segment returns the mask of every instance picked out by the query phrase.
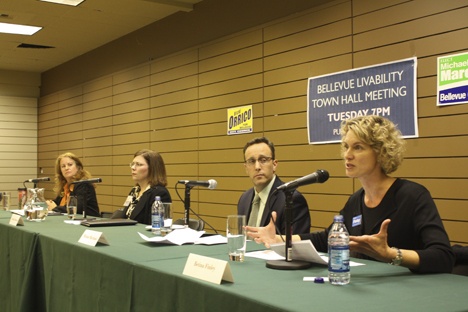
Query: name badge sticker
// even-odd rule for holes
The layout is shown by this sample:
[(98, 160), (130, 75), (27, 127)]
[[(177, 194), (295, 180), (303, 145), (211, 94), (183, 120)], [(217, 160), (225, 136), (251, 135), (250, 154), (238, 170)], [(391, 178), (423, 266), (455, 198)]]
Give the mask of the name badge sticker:
[(353, 217), (352, 223), (352, 227), (360, 226), (362, 222), (362, 215), (358, 215), (358, 216)]

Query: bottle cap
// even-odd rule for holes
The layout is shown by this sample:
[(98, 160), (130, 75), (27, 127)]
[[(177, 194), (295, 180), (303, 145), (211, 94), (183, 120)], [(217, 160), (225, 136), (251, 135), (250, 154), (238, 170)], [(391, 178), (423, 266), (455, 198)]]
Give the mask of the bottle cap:
[(324, 283), (324, 279), (321, 277), (315, 277), (314, 279), (314, 283)]
[(342, 222), (344, 221), (344, 217), (341, 215), (335, 215), (334, 218), (334, 222)]

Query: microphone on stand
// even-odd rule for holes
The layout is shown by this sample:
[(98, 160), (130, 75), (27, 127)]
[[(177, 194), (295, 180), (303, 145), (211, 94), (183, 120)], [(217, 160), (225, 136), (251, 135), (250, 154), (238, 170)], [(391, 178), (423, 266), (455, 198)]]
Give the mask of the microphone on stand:
[(102, 182), (102, 179), (100, 178), (91, 178), (93, 179), (80, 180), (71, 182), (71, 184), (88, 183), (98, 183)]
[(50, 178), (48, 177), (44, 177), (42, 178), (38, 178), (25, 180), (24, 183), (26, 182), (37, 183), (43, 181), (50, 181)]
[(313, 173), (279, 186), (275, 191), (282, 191), (285, 193), (286, 201), (285, 207), (286, 229), (285, 252), (285, 261), (281, 260), (271, 260), (266, 262), (266, 267), (274, 269), (287, 270), (292, 270), (305, 269), (310, 267), (311, 263), (304, 261), (293, 261), (292, 256), (292, 227), (291, 229), (292, 221), (293, 199), (293, 194), (298, 187), (305, 185), (316, 183), (322, 183), (328, 180), (330, 174), (325, 170), (320, 169)]
[(183, 180), (179, 180), (178, 182), (179, 184), (183, 184), (185, 185), (184, 214), (184, 225), (185, 227), (189, 227), (189, 223), (190, 199), (190, 191), (192, 187), (197, 186), (203, 186), (208, 188), (209, 189), (215, 189), (217, 185), (217, 181), (213, 179), (211, 179), (207, 181), (199, 181)]
[(325, 170), (320, 169), (313, 173), (297, 179), (293, 181), (284, 184), (278, 187), (277, 190), (281, 190), (283, 191), (295, 189), (301, 186), (316, 183), (323, 183), (328, 180), (329, 176), (329, 173)]
[(183, 180), (179, 180), (178, 183), (181, 184), (185, 184), (185, 185), (190, 187), (197, 186), (201, 186), (206, 187), (209, 189), (215, 189), (217, 185), (217, 181), (213, 179), (211, 179), (207, 181), (199, 181)]

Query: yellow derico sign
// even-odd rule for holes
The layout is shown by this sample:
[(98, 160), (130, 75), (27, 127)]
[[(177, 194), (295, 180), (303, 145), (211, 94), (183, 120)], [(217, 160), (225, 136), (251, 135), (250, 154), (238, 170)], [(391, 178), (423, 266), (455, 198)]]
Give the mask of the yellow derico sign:
[(228, 109), (228, 115), (227, 113), (228, 121), (227, 134), (232, 135), (246, 133), (253, 133), (253, 118), (252, 105), (247, 106), (232, 108)]

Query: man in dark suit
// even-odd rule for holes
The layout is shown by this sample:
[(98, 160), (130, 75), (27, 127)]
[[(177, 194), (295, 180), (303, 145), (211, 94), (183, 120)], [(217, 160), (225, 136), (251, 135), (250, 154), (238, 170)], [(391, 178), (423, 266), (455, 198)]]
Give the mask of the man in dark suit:
[[(238, 214), (247, 216), (248, 226), (266, 226), (270, 221), (271, 212), (276, 211), (277, 215), (276, 224), (279, 234), (285, 234), (286, 225), (285, 208), (286, 201), (284, 191), (275, 192), (276, 188), (284, 183), (275, 174), (278, 163), (275, 157), (275, 148), (273, 143), (264, 137), (260, 137), (247, 142), (243, 149), (245, 162), (244, 164), (246, 172), (255, 186), (242, 194), (238, 203)], [(309, 211), (307, 202), (303, 195), (296, 190), (293, 194), (293, 207), (292, 228), (293, 234), (309, 233), (311, 224)]]

